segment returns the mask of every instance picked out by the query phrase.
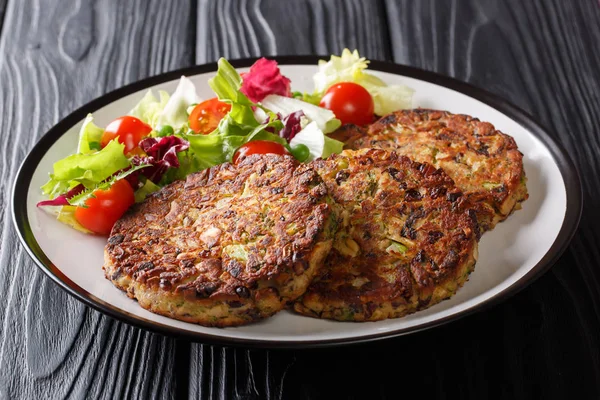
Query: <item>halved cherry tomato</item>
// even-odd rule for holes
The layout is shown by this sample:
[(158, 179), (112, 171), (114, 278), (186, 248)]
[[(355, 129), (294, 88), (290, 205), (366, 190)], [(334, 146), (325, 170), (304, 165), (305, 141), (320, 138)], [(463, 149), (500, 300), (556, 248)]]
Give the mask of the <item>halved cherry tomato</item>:
[(112, 228), (115, 223), (135, 201), (134, 196), (134, 192), (127, 180), (121, 179), (113, 184), (108, 190), (98, 190), (94, 191), (95, 198), (91, 198), (86, 201), (87, 208), (81, 207), (77, 207), (75, 211), (75, 218), (83, 227), (95, 233), (102, 235), (109, 235)]
[(350, 82), (342, 82), (331, 86), (325, 93), (320, 103), (320, 106), (331, 110), (343, 124), (352, 123), (358, 125), (366, 125), (372, 122), (374, 118), (374, 103), (371, 95), (363, 86)]
[(189, 125), (192, 130), (197, 133), (208, 134), (214, 131), (223, 117), (231, 110), (231, 105), (220, 101), (216, 97), (211, 99), (210, 99), (196, 105), (189, 117)]
[(140, 141), (152, 131), (152, 127), (137, 118), (130, 116), (123, 116), (112, 121), (106, 128), (101, 139), (101, 145), (103, 149), (111, 140), (116, 138), (120, 143), (125, 144), (124, 153), (128, 154), (137, 147)]
[(286, 148), (282, 145), (278, 143), (270, 141), (260, 140), (251, 141), (239, 147), (233, 156), (232, 161), (235, 165), (244, 158), (253, 154), (278, 154), (282, 155), (289, 154)]

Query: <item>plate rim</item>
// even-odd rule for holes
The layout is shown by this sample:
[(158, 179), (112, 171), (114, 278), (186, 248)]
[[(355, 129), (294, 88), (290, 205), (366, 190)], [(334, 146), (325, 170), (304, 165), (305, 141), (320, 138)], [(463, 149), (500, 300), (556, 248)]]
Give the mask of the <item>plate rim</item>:
[[(63, 118), (43, 135), (28, 153), (17, 171), (11, 193), (11, 216), (19, 241), (35, 264), (63, 290), (86, 305), (108, 316), (139, 328), (163, 335), (190, 340), (194, 342), (239, 347), (282, 348), (310, 348), (349, 345), (391, 338), (439, 326), (482, 311), (511, 297), (532, 283), (551, 268), (568, 247), (578, 227), (583, 207), (583, 197), (581, 181), (577, 168), (566, 149), (549, 134), (550, 130), (546, 128), (527, 112), (499, 96), (467, 83), (445, 75), (406, 65), (374, 60), (370, 62), (370, 69), (416, 79), (448, 88), (478, 100), (502, 113), (522, 126), (543, 143), (549, 151), (565, 182), (566, 204), (565, 216), (557, 237), (541, 260), (517, 281), (492, 297), (463, 311), (416, 326), (356, 337), (320, 340), (296, 340), (277, 341), (269, 339), (256, 339), (224, 337), (217, 334), (194, 332), (152, 321), (120, 309), (96, 297), (75, 283), (50, 261), (37, 243), (28, 220), (27, 203), (30, 181), (39, 163), (48, 150), (66, 131), (85, 118), (88, 113), (93, 112), (125, 96), (158, 84), (177, 79), (182, 75), (190, 76), (217, 71), (216, 62), (182, 68), (145, 78), (111, 91), (85, 104)], [(316, 65), (319, 59), (329, 59), (328, 55), (321, 56), (313, 55), (295, 56), (266, 56), (282, 65)], [(236, 68), (250, 67), (259, 57), (228, 60)]]

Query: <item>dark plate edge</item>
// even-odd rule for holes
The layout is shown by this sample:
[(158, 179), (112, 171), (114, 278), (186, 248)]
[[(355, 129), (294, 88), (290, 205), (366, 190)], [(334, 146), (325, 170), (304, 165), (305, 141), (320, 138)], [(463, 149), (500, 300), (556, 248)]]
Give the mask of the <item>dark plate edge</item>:
[[(412, 67), (387, 62), (371, 61), (371, 69), (405, 76), (433, 83), (462, 93), (481, 101), (506, 115), (527, 129), (549, 149), (564, 179), (567, 199), (567, 206), (564, 220), (556, 240), (542, 259), (517, 282), (491, 298), (459, 313), (415, 327), (355, 338), (335, 339), (324, 341), (287, 341), (281, 342), (231, 338), (192, 332), (147, 320), (116, 308), (92, 295), (65, 276), (45, 255), (34, 238), (27, 216), (27, 199), (29, 183), (39, 162), (48, 149), (67, 130), (81, 120), (88, 114), (124, 96), (157, 84), (176, 79), (182, 75), (193, 75), (215, 71), (217, 64), (213, 63), (176, 70), (141, 80), (108, 93), (84, 105), (63, 119), (46, 133), (31, 150), (19, 168), (13, 187), (11, 210), (13, 222), (21, 242), (29, 255), (40, 269), (69, 294), (91, 307), (111, 317), (135, 326), (161, 334), (203, 343), (231, 346), (273, 348), (311, 348), (337, 346), (361, 343), (413, 333), (447, 323), (483, 310), (519, 292), (546, 272), (558, 259), (567, 248), (576, 231), (582, 212), (582, 188), (578, 171), (565, 149), (549, 135), (547, 130), (534, 120), (528, 113), (495, 95), (464, 82), (432, 72)], [(272, 58), (283, 64), (295, 64), (316, 65), (317, 61), (329, 56), (277, 56)], [(230, 60), (236, 68), (250, 66), (256, 58)]]

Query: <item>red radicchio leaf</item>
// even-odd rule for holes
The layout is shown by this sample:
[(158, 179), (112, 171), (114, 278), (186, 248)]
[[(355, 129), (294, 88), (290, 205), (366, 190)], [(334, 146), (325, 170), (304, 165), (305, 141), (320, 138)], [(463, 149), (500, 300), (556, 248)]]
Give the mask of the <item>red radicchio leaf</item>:
[(51, 200), (46, 200), (38, 202), (36, 206), (38, 207), (45, 206), (65, 206), (69, 205), (68, 199), (79, 194), (85, 189), (84, 185), (79, 184), (67, 192)]
[(279, 133), (280, 137), (285, 138), (288, 142), (294, 138), (298, 132), (302, 129), (301, 124), (301, 119), (305, 114), (301, 109), (290, 114), (283, 119), (282, 122), (284, 126), (282, 130)]
[(289, 79), (281, 74), (276, 61), (263, 58), (259, 58), (251, 67), (248, 73), (241, 73), (242, 80), (242, 85), (240, 90), (252, 101), (256, 103), (264, 99), (267, 95), (274, 94), (290, 97), (292, 96), (291, 87), (291, 83)]
[(155, 183), (158, 183), (166, 171), (171, 167), (177, 168), (180, 164), (176, 153), (189, 149), (189, 142), (175, 136), (168, 136), (157, 139), (149, 137), (140, 141), (139, 146), (147, 155), (143, 157), (136, 156), (131, 159), (133, 165), (138, 165), (149, 164), (150, 166), (142, 169), (139, 172)]

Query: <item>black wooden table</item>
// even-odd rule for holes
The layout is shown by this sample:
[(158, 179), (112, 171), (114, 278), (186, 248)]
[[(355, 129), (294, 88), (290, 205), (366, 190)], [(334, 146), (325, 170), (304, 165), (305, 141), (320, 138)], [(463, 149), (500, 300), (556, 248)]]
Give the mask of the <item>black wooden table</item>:
[[(147, 0), (0, 0), (0, 304), (0, 394), (0, 399), (119, 398), (199, 398), (240, 399), (269, 398), (399, 398), (416, 389), (422, 398), (567, 398), (600, 399), (600, 261), (600, 135), (600, 5), (597, 0), (224, 0), (171, 1)], [(489, 90), (524, 108), (554, 132), (554, 137), (565, 146), (578, 165), (584, 185), (584, 212), (580, 227), (568, 251), (548, 273), (507, 302), (445, 326), (409, 336), (359, 346), (309, 351), (270, 351), (222, 348), (189, 343), (142, 331), (93, 311), (65, 294), (36, 268), (19, 244), (10, 219), (9, 190), (21, 160), (45, 131), (74, 109), (108, 91), (141, 78), (181, 67), (214, 61), (221, 56), (232, 58), (282, 54), (329, 54), (345, 47), (356, 48), (368, 58), (395, 61), (450, 75)]]

